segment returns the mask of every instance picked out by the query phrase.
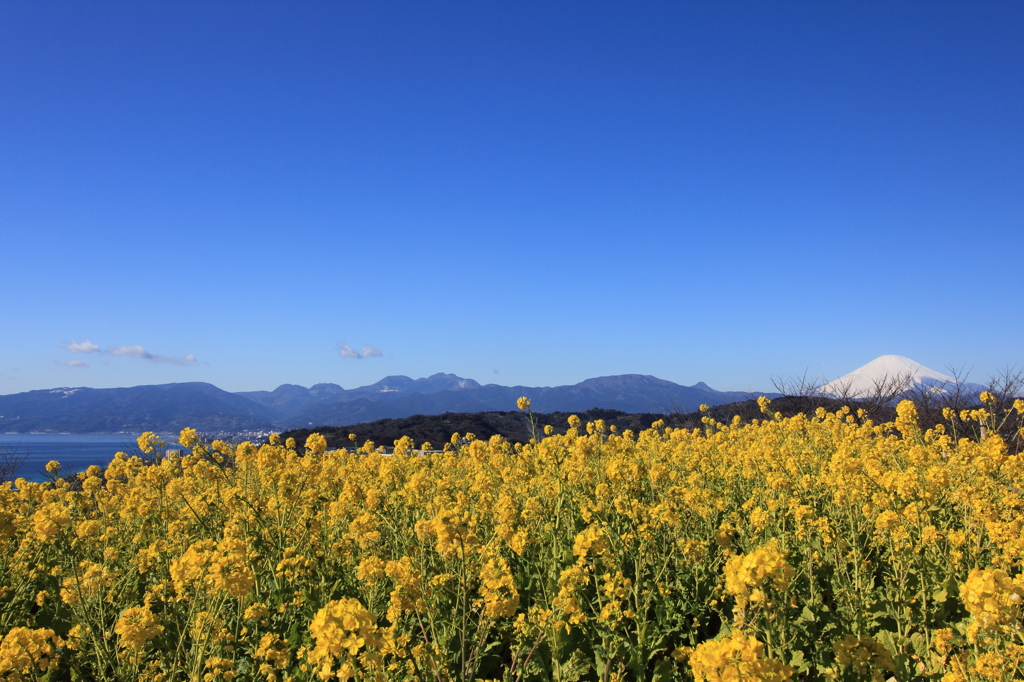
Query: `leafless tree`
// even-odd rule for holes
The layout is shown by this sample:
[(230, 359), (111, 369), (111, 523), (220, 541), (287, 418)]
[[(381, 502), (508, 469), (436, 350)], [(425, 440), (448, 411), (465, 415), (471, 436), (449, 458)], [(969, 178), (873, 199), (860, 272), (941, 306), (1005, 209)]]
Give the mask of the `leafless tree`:
[(1011, 366), (998, 371), (995, 375), (991, 376), (987, 384), (987, 389), (995, 398), (997, 407), (1008, 409), (1016, 399), (1024, 397), (1024, 369), (1017, 369)]
[(781, 393), (784, 398), (815, 398), (819, 397), (823, 394), (821, 390), (826, 383), (819, 377), (813, 379), (808, 377), (806, 369), (804, 375), (797, 377), (792, 377), (787, 379), (780, 376), (772, 376), (771, 381), (777, 393)]
[(1020, 450), (1024, 443), (1024, 416), (1015, 407), (1015, 401), (1024, 397), (1024, 370), (1019, 370), (1014, 367), (1006, 367), (990, 377), (986, 386), (987, 392), (991, 394), (991, 402), (986, 405), (992, 416), (989, 426), (1007, 442), (1016, 445), (1015, 450)]
[(820, 377), (810, 378), (806, 370), (803, 375), (786, 378), (779, 376), (772, 376), (771, 381), (776, 392), (783, 397), (774, 400), (775, 409), (783, 413), (812, 412), (819, 407), (833, 408), (836, 404), (832, 397), (824, 393), (822, 387), (827, 383)]
[[(667, 423), (676, 428), (693, 428), (699, 425), (699, 421), (695, 421), (694, 411), (687, 412), (672, 399), (668, 407), (663, 406), (662, 411), (666, 416)], [(738, 405), (743, 405), (745, 401), (753, 401), (762, 394), (743, 392), (744, 400), (728, 404), (734, 407)], [(746, 419), (744, 415), (740, 416)]]
[[(1024, 398), (1024, 370), (1009, 366), (990, 377), (984, 389), (992, 396), (985, 405), (987, 416), (979, 421), (976, 410), (983, 406), (980, 399), (981, 385), (968, 383), (968, 371), (951, 367), (946, 369), (951, 379), (944, 383), (918, 383), (912, 370), (886, 375), (874, 380), (868, 388), (855, 389), (852, 382), (826, 382), (819, 378), (809, 378), (807, 372), (794, 378), (772, 377), (772, 384), (781, 397), (773, 400), (772, 409), (788, 416), (799, 412), (810, 413), (820, 407), (833, 411), (847, 406), (856, 418), (880, 423), (894, 420), (896, 403), (905, 399), (915, 403), (921, 427), (926, 430), (941, 424), (953, 438), (965, 437), (979, 440), (998, 433), (1013, 452), (1024, 452), (1024, 416), (1016, 407), (1016, 401)], [(686, 415), (674, 404), (669, 416), (679, 426), (693, 427), (693, 415)]]
[(889, 418), (895, 403), (899, 398), (904, 396), (916, 386), (914, 373), (910, 370), (891, 374), (887, 374), (872, 381), (871, 386), (865, 389), (856, 389), (851, 381), (825, 382), (819, 378), (810, 379), (805, 371), (804, 376), (787, 379), (773, 377), (772, 382), (777, 392), (781, 393), (786, 401), (793, 404), (803, 410), (813, 410), (819, 407), (830, 409), (847, 406), (853, 414), (875, 421)]
[(903, 397), (916, 386), (914, 371), (907, 370), (893, 374), (886, 374), (880, 377), (873, 379), (869, 388), (855, 392), (849, 382), (838, 387), (835, 398), (854, 411), (863, 410), (864, 418), (876, 421), (901, 397)]
[(0, 483), (9, 481), (13, 481), (18, 471), (27, 459), (28, 455), (28, 451), (22, 451), (18, 445), (5, 445), (0, 446)]
[(974, 411), (982, 406), (978, 384), (968, 384), (968, 373), (961, 368), (946, 368), (953, 380), (942, 385), (918, 386), (907, 397), (916, 403), (922, 427), (928, 428), (940, 424), (955, 438), (983, 439), (990, 435), (999, 434), (1016, 453), (1024, 449), (1024, 417), (1015, 408), (1014, 402), (1024, 393), (1024, 371), (1009, 366), (990, 377), (984, 388), (992, 397), (984, 406), (988, 416), (979, 420)]
[(926, 385), (916, 385), (907, 393), (906, 398), (914, 402), (919, 415), (919, 422), (923, 428), (930, 428), (938, 424), (944, 424), (948, 427), (954, 427), (954, 433), (963, 428), (959, 425), (950, 423), (946, 415), (950, 409), (958, 415), (963, 411), (977, 405), (977, 392), (971, 389), (967, 381), (969, 374), (964, 368), (946, 367), (952, 381), (941, 384)]

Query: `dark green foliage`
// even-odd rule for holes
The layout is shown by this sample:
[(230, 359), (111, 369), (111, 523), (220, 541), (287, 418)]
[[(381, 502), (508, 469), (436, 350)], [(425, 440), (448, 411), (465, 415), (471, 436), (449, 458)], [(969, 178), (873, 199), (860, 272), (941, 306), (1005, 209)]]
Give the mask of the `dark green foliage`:
[[(294, 437), (300, 447), (311, 433), (320, 433), (326, 437), (329, 448), (347, 447), (353, 445), (347, 434), (354, 433), (357, 437), (356, 445), (361, 445), (367, 440), (389, 447), (402, 436), (409, 436), (419, 445), (426, 441), (438, 449), (451, 438), (453, 433), (472, 433), (479, 439), (487, 439), (494, 435), (500, 435), (512, 442), (528, 442), (532, 436), (530, 426), (525, 413), (518, 411), (469, 413), (447, 413), (439, 415), (418, 415), (397, 419), (386, 419), (349, 426), (327, 426), (293, 430), (282, 433), (282, 438)], [(632, 414), (610, 409), (591, 409), (577, 414), (583, 422), (603, 419), (608, 426), (615, 425), (620, 431), (630, 429), (636, 432), (649, 428), (654, 421), (666, 419), (666, 415), (645, 413)], [(557, 432), (564, 433), (568, 426), (569, 412), (555, 412), (547, 414), (534, 414), (539, 432), (549, 423)]]

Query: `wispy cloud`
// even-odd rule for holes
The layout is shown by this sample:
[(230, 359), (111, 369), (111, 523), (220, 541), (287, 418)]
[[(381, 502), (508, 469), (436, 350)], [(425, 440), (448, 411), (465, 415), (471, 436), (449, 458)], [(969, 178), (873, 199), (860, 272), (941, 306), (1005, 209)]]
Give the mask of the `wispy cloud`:
[(384, 355), (381, 350), (371, 345), (364, 345), (360, 351), (356, 351), (348, 343), (338, 343), (337, 348), (339, 354), (342, 358), (361, 359), (372, 357), (380, 357)]
[(113, 347), (106, 350), (107, 354), (117, 356), (125, 356), (143, 359), (153, 359), (155, 356), (148, 352), (142, 347), (138, 345), (131, 345), (129, 346), (125, 346)]
[(338, 343), (337, 348), (339, 354), (342, 358), (346, 358), (361, 359), (362, 355), (353, 349), (347, 344)]
[[(86, 338), (81, 342), (72, 340), (58, 346), (74, 353), (97, 353), (108, 356), (122, 356), (145, 360), (155, 363), (162, 363), (183, 366), (195, 364), (198, 359), (192, 354), (187, 354), (183, 356), (168, 356), (151, 353), (139, 345), (116, 346), (103, 349)], [(88, 367), (85, 363), (75, 360), (54, 360), (56, 364), (72, 367)]]
[(115, 356), (123, 356), (146, 360), (155, 363), (164, 363), (184, 366), (196, 363), (197, 360), (194, 354), (188, 354), (180, 357), (174, 356), (166, 356), (151, 353), (138, 345), (131, 345), (127, 346), (120, 346), (109, 348), (104, 352), (108, 355)]
[(100, 352), (100, 348), (98, 345), (94, 344), (86, 337), (81, 343), (73, 340), (64, 344), (60, 344), (60, 347), (65, 349), (73, 353), (93, 353)]

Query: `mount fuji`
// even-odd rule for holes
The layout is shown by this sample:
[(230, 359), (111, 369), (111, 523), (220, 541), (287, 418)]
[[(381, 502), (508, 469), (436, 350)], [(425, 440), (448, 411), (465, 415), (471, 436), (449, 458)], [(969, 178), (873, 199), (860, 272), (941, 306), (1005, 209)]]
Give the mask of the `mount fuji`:
[(924, 366), (906, 357), (898, 355), (883, 355), (848, 374), (822, 386), (819, 391), (827, 395), (843, 395), (851, 397), (865, 397), (875, 394), (878, 389), (884, 387), (887, 393), (897, 394), (921, 388), (934, 392), (946, 392), (958, 384), (972, 392), (979, 392), (985, 389), (982, 385), (958, 381), (954, 378)]

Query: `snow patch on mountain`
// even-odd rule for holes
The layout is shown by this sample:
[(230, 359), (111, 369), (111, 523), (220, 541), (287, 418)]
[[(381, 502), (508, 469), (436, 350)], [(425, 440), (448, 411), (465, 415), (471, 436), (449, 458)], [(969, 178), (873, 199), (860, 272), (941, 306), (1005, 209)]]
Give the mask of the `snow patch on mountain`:
[[(874, 394), (879, 387), (890, 387), (900, 389), (892, 392), (903, 392), (919, 387), (940, 391), (957, 383), (955, 379), (924, 366), (906, 357), (898, 355), (883, 355), (848, 374), (821, 387), (821, 392), (828, 395), (845, 395), (851, 397), (864, 397)], [(901, 387), (892, 386), (893, 382), (900, 382)]]

